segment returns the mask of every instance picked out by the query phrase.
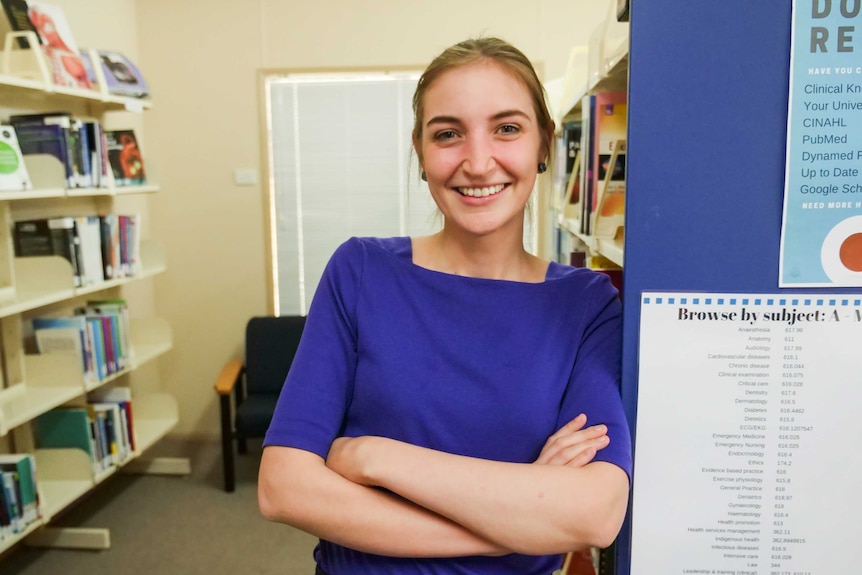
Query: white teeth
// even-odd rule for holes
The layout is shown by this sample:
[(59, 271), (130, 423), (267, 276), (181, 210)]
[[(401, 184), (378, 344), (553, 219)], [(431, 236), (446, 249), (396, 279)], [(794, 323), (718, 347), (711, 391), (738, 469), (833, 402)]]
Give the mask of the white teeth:
[(498, 184), (498, 185), (480, 188), (465, 188), (467, 187), (458, 188), (460, 192), (464, 195), (472, 197), (486, 197), (500, 192), (505, 186), (504, 184)]

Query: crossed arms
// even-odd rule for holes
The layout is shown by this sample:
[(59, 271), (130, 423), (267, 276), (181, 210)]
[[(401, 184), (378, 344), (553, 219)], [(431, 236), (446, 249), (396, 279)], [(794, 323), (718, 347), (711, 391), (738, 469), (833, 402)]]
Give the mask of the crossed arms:
[(596, 452), (609, 444), (605, 426), (584, 427), (587, 417), (580, 415), (549, 438), (537, 460), (531, 464), (505, 463), (450, 454), (380, 437), (339, 438), (334, 442), (326, 460), (310, 452), (287, 447), (270, 446), (264, 449), (259, 475), (259, 506), (266, 519), (291, 525), (334, 543), (368, 553), (405, 557), (450, 557), (472, 555), (504, 555), (512, 552), (534, 555), (561, 553), (587, 546), (607, 547), (615, 539), (625, 515), (629, 487), (627, 474), (616, 465), (592, 460)]

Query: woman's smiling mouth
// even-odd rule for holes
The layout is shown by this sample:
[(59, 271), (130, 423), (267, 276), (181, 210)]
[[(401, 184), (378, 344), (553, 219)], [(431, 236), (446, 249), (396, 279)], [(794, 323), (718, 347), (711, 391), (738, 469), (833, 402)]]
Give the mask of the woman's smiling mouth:
[(465, 196), (474, 197), (485, 197), (497, 194), (505, 188), (508, 184), (498, 184), (493, 186), (481, 187), (456, 187), (455, 190)]

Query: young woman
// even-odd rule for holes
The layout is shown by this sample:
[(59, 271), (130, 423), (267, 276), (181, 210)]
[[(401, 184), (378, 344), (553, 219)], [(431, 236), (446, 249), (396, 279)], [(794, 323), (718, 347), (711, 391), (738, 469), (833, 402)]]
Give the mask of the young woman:
[(615, 290), (604, 275), (541, 260), (523, 249), (524, 211), (538, 174), (546, 170), (554, 129), (539, 80), (525, 55), (501, 40), (488, 38), (463, 42), (444, 51), (425, 71), (415, 92), (413, 142), (423, 176), (443, 216), (443, 230), (429, 237), (347, 240), (332, 257), (313, 300), (302, 340), (267, 436), (260, 469), (259, 502), (264, 517), (295, 526), (321, 537), (315, 553), (319, 572), (331, 575), (439, 574), (548, 575), (561, 566), (561, 553), (586, 546), (607, 546), (614, 540), (625, 515), (631, 468), (630, 438), (618, 391), (620, 363), (620, 304)]

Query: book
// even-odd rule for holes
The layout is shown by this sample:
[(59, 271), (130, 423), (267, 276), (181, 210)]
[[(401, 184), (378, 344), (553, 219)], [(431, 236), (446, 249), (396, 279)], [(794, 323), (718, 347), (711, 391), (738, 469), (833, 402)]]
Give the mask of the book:
[(16, 191), (29, 190), (33, 188), (23, 155), (14, 127), (6, 125), (0, 125), (0, 191)]
[(131, 366), (133, 353), (131, 343), (129, 311), (125, 299), (111, 299), (109, 300), (98, 300), (88, 301), (86, 307), (80, 309), (79, 312), (93, 316), (106, 317), (110, 319), (112, 343), (117, 355), (116, 359), (119, 369), (124, 369)]
[(75, 448), (83, 450), (89, 456), (95, 474), (103, 470), (102, 459), (96, 447), (96, 438), (88, 409), (84, 407), (69, 407), (52, 410), (42, 414), (36, 418), (34, 425), (37, 445), (42, 448)]
[(5, 510), (5, 514), (9, 519), (9, 524), (6, 530), (6, 536), (21, 533), (24, 525), (21, 511), (19, 489), (17, 483), (16, 474), (10, 471), (4, 471), (0, 470), (0, 492)]
[(564, 124), (559, 144), (564, 149), (564, 171), (561, 175), (562, 196), (559, 202), (558, 210), (563, 213), (564, 217), (578, 219), (580, 215), (580, 203), (581, 199), (580, 188), (582, 129), (582, 121), (568, 121)]
[(108, 177), (109, 167), (107, 153), (103, 135), (103, 129), (100, 122), (96, 121), (86, 120), (82, 122), (82, 128), (85, 132), (86, 144), (85, 152), (89, 160), (92, 184), (95, 187), (110, 187), (110, 181)]
[[(130, 59), (120, 52), (103, 50), (83, 50), (81, 56), (86, 70), (92, 84), (97, 84), (96, 65), (100, 66), (104, 77), (108, 93), (120, 96), (143, 98), (149, 96), (149, 90), (143, 75), (140, 70)], [(96, 61), (92, 60), (95, 55)]]
[(112, 387), (102, 387), (94, 391), (91, 395), (95, 402), (110, 403), (116, 403), (121, 409), (121, 417), (124, 428), (124, 439), (127, 443), (130, 452), (135, 452), (136, 446), (134, 428), (134, 419), (132, 413), (132, 395), (131, 388), (123, 386), (114, 386)]
[(117, 219), (114, 214), (105, 214), (99, 215), (103, 268), (103, 276), (107, 280), (121, 277), (119, 271), (119, 237)]
[(60, 162), (65, 172), (64, 186), (69, 187), (74, 187), (74, 176), (69, 151), (69, 142), (66, 132), (62, 126), (56, 125), (14, 125), (22, 155), (45, 154), (53, 156)]
[(94, 344), (88, 331), (86, 318), (82, 316), (73, 316), (69, 317), (37, 317), (32, 320), (33, 330), (38, 354), (57, 353), (67, 353), (74, 354), (81, 358), (84, 380), (92, 383), (98, 381), (97, 372), (93, 348)]
[(71, 263), (74, 285), (79, 288), (83, 283), (84, 274), (82, 253), (75, 219), (70, 217), (19, 221), (14, 223), (13, 234), (13, 242), (15, 257), (46, 256), (55, 255), (63, 257)]
[(91, 89), (92, 85), (88, 77), (70, 26), (61, 7), (57, 5), (40, 1), (28, 0), (28, 17), (42, 43), (42, 48), (51, 66), (53, 74), (53, 81), (56, 85), (75, 88)]
[(35, 521), (40, 515), (39, 499), (38, 494), (35, 457), (28, 454), (0, 454), (0, 471), (17, 474), (18, 491), (21, 516), (25, 525)]
[[(39, 114), (21, 114), (9, 116), (10, 124), (17, 130), (23, 153), (50, 153), (59, 158), (66, 168), (67, 188), (93, 187), (89, 137), (83, 121), (73, 118), (69, 112), (52, 112)], [(36, 150), (30, 150), (32, 141), (39, 142), (55, 139), (62, 142), (61, 150), (54, 153), (53, 148)], [(60, 130), (45, 128), (49, 126), (58, 126)]]
[(101, 381), (107, 378), (109, 374), (104, 341), (103, 323), (101, 317), (89, 316), (85, 314), (85, 318), (87, 327), (87, 334), (93, 344), (93, 353), (94, 367), (98, 381)]
[(590, 210), (590, 234), (599, 237), (615, 237), (618, 229), (624, 225), (625, 201), (625, 145), (627, 134), (627, 94), (623, 92), (602, 92), (595, 95), (594, 122), (594, 152), (593, 197)]
[(104, 274), (104, 265), (102, 259), (102, 237), (101, 224), (98, 216), (79, 216), (75, 220), (80, 239), (80, 243), (85, 273), (82, 279), (82, 284), (86, 286), (103, 282), (106, 278)]
[(115, 186), (119, 187), (123, 186), (142, 185), (146, 183), (146, 179), (143, 156), (138, 145), (137, 139), (133, 130), (114, 130), (105, 132), (109, 163), (113, 174)]
[(107, 434), (107, 442), (110, 450), (111, 460), (114, 465), (118, 465), (125, 461), (132, 453), (129, 440), (128, 429), (126, 428), (124, 407), (118, 402), (109, 401), (105, 402), (94, 401), (89, 404), (99, 413), (104, 414)]
[(594, 185), (594, 172), (595, 152), (594, 132), (595, 114), (595, 95), (587, 95), (582, 98), (582, 124), (580, 154), (581, 159), (578, 177), (578, 182), (580, 194), (580, 233), (590, 234), (590, 217)]
[(119, 239), (120, 273), (122, 277), (129, 277), (137, 275), (141, 271), (140, 254), (140, 214), (133, 214), (131, 215), (118, 215), (117, 219), (118, 223)]
[(0, 541), (1, 541), (12, 536), (12, 529), (11, 504), (6, 502), (5, 490), (3, 486), (3, 481), (1, 476), (0, 479)]

